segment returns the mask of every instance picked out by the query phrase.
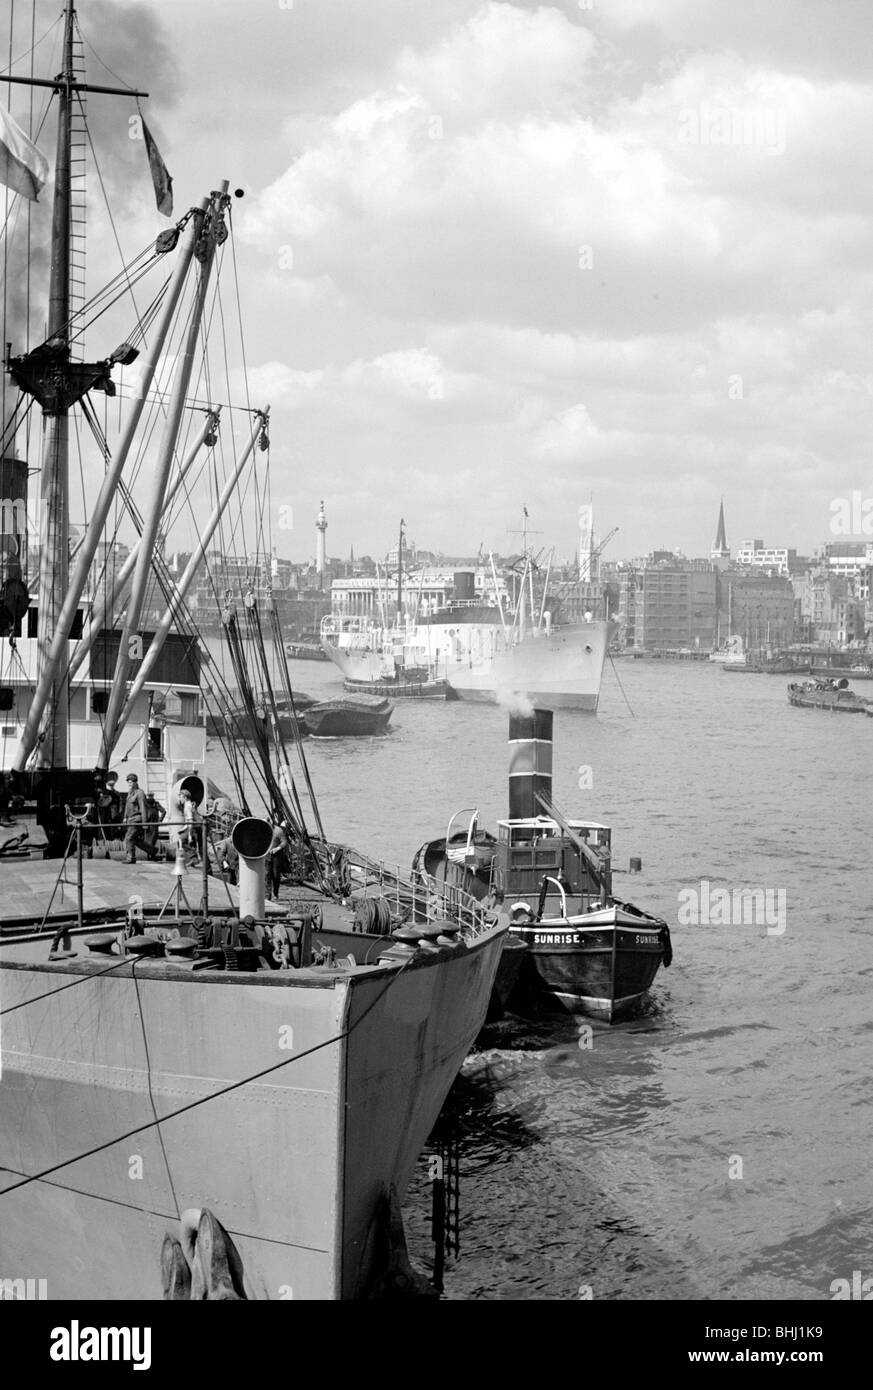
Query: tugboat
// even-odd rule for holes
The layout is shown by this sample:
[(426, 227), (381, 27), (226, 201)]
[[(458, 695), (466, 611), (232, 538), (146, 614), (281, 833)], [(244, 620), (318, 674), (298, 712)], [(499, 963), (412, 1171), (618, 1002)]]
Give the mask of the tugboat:
[(843, 677), (839, 679), (822, 679), (789, 684), (787, 690), (789, 703), (798, 707), (824, 709), (832, 712), (855, 713), (873, 713), (873, 700), (858, 695), (850, 689), (848, 679)]
[(418, 851), (413, 865), (421, 880), (434, 891), (447, 883), (503, 909), (512, 936), (530, 947), (509, 1006), (526, 996), (534, 1002), (551, 1002), (572, 1013), (588, 1014), (612, 1023), (629, 1015), (646, 995), (661, 964), (669, 966), (673, 957), (668, 923), (612, 895), (611, 829), (601, 823), (566, 818), (551, 798), (553, 712), (535, 709), (532, 715), (510, 715), (509, 734), (511, 753), (509, 788), (510, 816), (498, 822), (496, 838), (471, 823), (466, 845), (449, 831), (444, 840), (429, 842)]
[(426, 669), (419, 674), (405, 670), (403, 679), (395, 677), (381, 681), (368, 682), (350, 679), (344, 681), (344, 689), (351, 693), (362, 693), (394, 699), (438, 700), (445, 701), (454, 698), (454, 694), (446, 680), (431, 679)]

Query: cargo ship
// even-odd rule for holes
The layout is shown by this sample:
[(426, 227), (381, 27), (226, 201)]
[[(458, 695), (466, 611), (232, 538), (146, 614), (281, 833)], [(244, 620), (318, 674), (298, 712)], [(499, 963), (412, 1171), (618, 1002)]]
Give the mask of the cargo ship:
[(554, 620), (549, 605), (548, 580), (536, 612), (532, 597), (532, 557), (525, 556), (515, 605), (508, 608), (496, 583), (492, 595), (476, 594), (472, 571), (456, 572), (451, 594), (429, 610), (398, 619), (392, 627), (369, 615), (330, 614), (321, 620), (321, 642), (326, 653), (355, 689), (388, 681), (408, 681), (412, 673), (431, 683), (444, 682), (455, 697), (461, 700), (510, 703), (515, 699), (526, 698), (541, 708), (597, 711), (602, 676), (613, 625), (592, 615), (584, 621), (565, 624)]
[[(240, 883), (209, 883), (205, 778), (193, 771), (205, 743), (200, 683), (160, 664), (174, 630), (180, 651), (204, 653), (185, 595), (226, 509), (269, 496), (269, 406), (252, 411), (244, 383), (237, 408), (245, 424), (204, 470), (217, 481), (214, 511), (188, 503), (198, 548), (175, 583), (161, 563), (168, 499), (191, 438), (210, 448), (192, 377), (196, 361), (206, 362), (208, 387), (236, 403), (229, 324), (210, 310), (223, 265), (233, 285), (229, 182), (222, 180), (154, 237), (143, 206), (144, 269), (136, 283), (147, 318), (126, 302), (132, 338), (144, 347), (138, 388), (121, 401), (120, 442), (103, 437), (92, 390), (115, 394), (114, 368), (132, 360), (130, 343), (96, 364), (80, 360), (82, 326), (98, 322), (106, 288), (77, 306), (67, 278), (77, 230), (72, 212), (74, 150), (88, 147), (84, 95), (146, 97), (130, 87), (90, 86), (83, 75), (84, 38), (71, 0), (65, 0), (61, 70), (47, 79), (59, 116), (53, 208), (32, 210), (35, 236), (52, 227), (47, 340), (6, 360), (15, 381), (42, 409), (41, 485), (44, 513), (33, 666), (19, 671), (7, 708), (5, 789), (22, 801), (25, 828), (0, 847), (0, 991), (3, 1003), (0, 1102), (0, 1251), (5, 1285), (39, 1280), (49, 1300), (345, 1300), (416, 1289), (405, 1253), (400, 1208), (414, 1165), (485, 1014), (507, 927), (474, 899), (429, 895), (352, 848), (327, 839), (299, 738), (300, 773), (293, 770), (275, 711), (292, 694), (286, 662), (273, 678), (263, 634), (283, 653), (276, 606), (258, 603), (254, 587), (225, 595), (221, 621), (239, 698), (249, 718), (262, 699), (271, 713), (253, 748), (229, 731), (223, 746), (242, 813), (230, 832)], [(81, 649), (85, 585), (98, 548), (127, 507), (141, 529), (128, 595), (115, 595), (94, 630), (104, 663), (70, 679)], [(136, 843), (146, 824), (136, 777), (159, 765), (165, 782), (182, 761), (190, 768), (171, 785), (168, 822), (179, 821), (176, 867), (136, 861)], [(90, 814), (113, 761), (130, 768), (125, 816), (128, 862), (84, 852), (103, 828)], [(97, 425), (90, 469), (101, 484), (70, 564), (68, 440)], [(0, 170), (18, 196), (32, 201), (47, 179), (47, 163), (25, 133), (4, 116), (4, 140), (14, 140), (20, 161)], [(149, 757), (155, 682), (191, 698), (190, 721), (166, 725), (160, 757)], [(28, 622), (29, 595), (6, 566), (6, 671), (16, 666), (15, 623)], [(168, 175), (151, 141), (149, 159), (160, 213), (173, 218)], [(152, 581), (167, 605), (147, 644), (141, 639)], [(140, 476), (123, 473), (132, 444), (142, 451), (153, 437), (160, 442)], [(210, 698), (233, 701), (218, 669), (209, 667)], [(288, 865), (268, 896), (266, 867), (280, 851)], [(4, 422), (4, 457), (15, 457), (16, 417)], [(251, 813), (246, 798), (258, 795), (270, 818)]]

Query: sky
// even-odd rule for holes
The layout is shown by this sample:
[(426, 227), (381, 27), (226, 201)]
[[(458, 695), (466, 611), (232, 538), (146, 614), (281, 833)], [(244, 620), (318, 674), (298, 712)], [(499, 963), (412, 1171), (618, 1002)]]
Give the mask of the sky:
[[(81, 30), (105, 64), (151, 93), (144, 108), (174, 179), (178, 212), (224, 177), (246, 194), (233, 208), (251, 399), (272, 404), (273, 502), (294, 525), (278, 537), (280, 553), (301, 560), (314, 553), (318, 500), (325, 498), (328, 554), (385, 554), (402, 516), (419, 546), (454, 553), (513, 550), (523, 504), (543, 543), (568, 556), (578, 544), (578, 507), (593, 501), (599, 535), (619, 527), (604, 556), (614, 560), (668, 547), (708, 555), (722, 495), (731, 547), (753, 536), (809, 554), (829, 539), (835, 499), (873, 496), (871, 318), (873, 6), (864, 0), (558, 0), (550, 4), (464, 0), (79, 0)], [(132, 238), (161, 221), (136, 177), (124, 116), (99, 114), (97, 97), (89, 109), (123, 162), (121, 231)], [(87, 54), (91, 81), (105, 80), (93, 55)], [(60, 3), (40, 6), (51, 23)]]

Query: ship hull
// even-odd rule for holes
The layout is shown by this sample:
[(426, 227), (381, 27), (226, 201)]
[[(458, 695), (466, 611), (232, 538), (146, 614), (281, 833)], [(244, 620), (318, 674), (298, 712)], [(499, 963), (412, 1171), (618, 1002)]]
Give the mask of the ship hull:
[[(630, 905), (613, 901), (610, 905), (579, 916), (510, 926), (488, 1012), (488, 1022), (500, 1018), (505, 1010), (549, 1002), (569, 1012), (589, 1015), (612, 1023), (626, 1017), (637, 1008), (651, 986), (661, 962), (669, 965), (673, 956), (667, 923)], [(497, 844), (493, 837), (483, 833), (471, 847), (471, 855), (460, 862), (446, 855), (444, 839), (424, 844), (413, 859), (413, 871), (434, 892), (445, 886), (483, 900), (492, 890), (491, 860)], [(479, 872), (473, 867), (479, 854), (482, 858)], [(463, 836), (452, 841), (461, 846)]]
[[(82, 956), (63, 965), (49, 965), (44, 937), (35, 963), (33, 943), (3, 943), (3, 1009), (26, 1003), (4, 1018), (2, 1085), (0, 1089), (0, 1193), (25, 1176), (63, 1165), (46, 1178), (6, 1192), (0, 1248), (4, 1277), (44, 1278), (49, 1299), (161, 1299), (161, 1245), (167, 1233), (178, 1236), (179, 1214), (187, 1208), (208, 1208), (225, 1227), (241, 1256), (246, 1296), (253, 1299), (346, 1299), (362, 1297), (377, 1270), (377, 1211), (389, 1184), (402, 1196), (427, 1135), (483, 1019), (502, 948), (502, 931), (497, 927), (461, 949), (365, 972), (194, 973), (164, 964), (124, 966), (106, 976), (106, 959)], [(34, 998), (73, 983), (48, 999)]]
[(524, 1000), (553, 1003), (568, 1012), (595, 1017), (610, 1023), (628, 1017), (640, 1004), (652, 984), (661, 962), (670, 960), (666, 923), (648, 917), (629, 913), (618, 905), (595, 914), (510, 928), (511, 932), (530, 947), (519, 984)]
[(344, 682), (346, 690), (353, 694), (368, 694), (394, 699), (445, 700), (452, 695), (446, 681), (388, 681), (362, 682), (348, 680)]
[(370, 697), (362, 696), (352, 696), (347, 698), (314, 705), (306, 711), (303, 720), (306, 731), (314, 737), (372, 736), (386, 733), (394, 707), (386, 700), (373, 700), (372, 704), (363, 703)]
[(430, 622), (409, 632), (395, 648), (389, 650), (386, 633), (375, 627), (322, 634), (322, 647), (347, 680), (355, 682), (357, 688), (373, 687), (388, 679), (402, 679), (406, 656), (417, 668), (424, 664), (434, 679), (446, 681), (454, 696), (462, 700), (497, 704), (525, 698), (542, 708), (597, 711), (603, 669), (613, 625), (599, 620), (543, 630), (519, 640), (497, 622), (464, 622), (458, 619), (443, 623)]
[(598, 705), (603, 669), (611, 625), (602, 621), (553, 629), (507, 647), (498, 635), (490, 650), (486, 647), (450, 652), (440, 669), (459, 699), (503, 703), (515, 697), (527, 697), (537, 708), (572, 709), (595, 712)]
[(393, 661), (388, 661), (380, 651), (373, 650), (367, 645), (345, 645), (341, 640), (333, 641), (322, 637), (322, 649), (325, 657), (333, 662), (346, 680), (352, 681), (361, 686), (370, 686), (380, 682), (394, 678), (396, 669)]
[(549, 689), (527, 691), (514, 677), (510, 684), (495, 689), (482, 685), (451, 685), (455, 698), (469, 703), (508, 704), (515, 700), (529, 700), (534, 707), (550, 709), (568, 709), (596, 713), (599, 702), (599, 694), (581, 692), (576, 690), (560, 691)]
[(846, 687), (845, 679), (842, 688), (815, 682), (808, 682), (803, 684), (791, 683), (788, 687), (788, 702), (796, 707), (819, 709), (848, 714), (865, 713), (873, 709), (873, 702), (867, 697), (859, 696)]

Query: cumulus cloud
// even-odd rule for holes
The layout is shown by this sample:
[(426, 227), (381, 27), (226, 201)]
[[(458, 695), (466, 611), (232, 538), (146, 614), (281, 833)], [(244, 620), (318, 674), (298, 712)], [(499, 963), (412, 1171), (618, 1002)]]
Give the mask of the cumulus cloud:
[[(871, 273), (868, 265), (873, 53), (863, 6), (842, 6), (822, 25), (820, 6), (797, 0), (797, 25), (762, 0), (728, 8), (709, 0), (614, 0), (609, 6), (493, 0), (474, 6), (442, 0), (421, 8), (374, 0), (366, 23), (346, 0), (327, 0), (320, 22), (301, 1), (269, 56), (259, 104), (276, 112), (266, 147), (273, 167), (236, 221), (264, 298), (256, 349), (305, 456), (315, 457), (335, 486), (368, 484), (347, 531), (363, 528), (370, 544), (384, 526), (384, 503), (406, 485), (405, 513), (421, 498), (432, 545), (477, 545), (482, 525), (439, 494), (473, 476), (504, 524), (546, 468), (539, 525), (564, 535), (568, 504), (589, 493), (638, 552), (671, 538), (692, 554), (708, 550), (718, 496), (735, 488), (736, 527), (809, 548), (825, 538), (829, 499), (866, 469)], [(278, 77), (282, 50), (300, 79), (301, 99), (289, 99)], [(307, 43), (319, 78), (318, 93), (301, 72)]]

